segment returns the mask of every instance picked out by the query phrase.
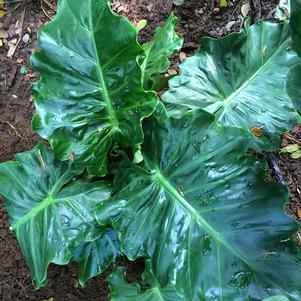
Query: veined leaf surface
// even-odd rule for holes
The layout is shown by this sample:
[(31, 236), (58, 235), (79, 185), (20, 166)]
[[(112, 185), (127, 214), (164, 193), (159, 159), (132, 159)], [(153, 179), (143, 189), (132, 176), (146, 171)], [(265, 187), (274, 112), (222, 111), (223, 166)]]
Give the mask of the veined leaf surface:
[(143, 91), (141, 69), (136, 58), (144, 52), (138, 44), (136, 29), (125, 18), (113, 14), (107, 0), (61, 0), (59, 4), (57, 17), (39, 32), (39, 50), (32, 58), (33, 67), (41, 73), (41, 80), (33, 86), (37, 114), (33, 120), (33, 126), (39, 135), (49, 140), (56, 155), (61, 159), (67, 159), (70, 153), (74, 154), (76, 163), (88, 166), (88, 170), (91, 174), (100, 175), (106, 175), (107, 169), (108, 153), (117, 142), (125, 147), (131, 147), (143, 142), (143, 133), (141, 127), (141, 120), (152, 113), (157, 102), (155, 94)]
[(106, 199), (110, 196), (110, 184), (104, 181), (91, 183), (76, 181), (72, 181), (73, 177), (81, 173), (83, 168), (74, 167), (67, 162), (55, 161), (52, 152), (42, 143), (40, 143), (31, 151), (16, 155), (17, 160), (0, 164), (0, 193), (5, 201), (5, 207), (9, 215), (9, 222), (19, 242), (23, 254), (38, 288), (46, 284), (47, 267), (52, 262), (58, 264), (67, 264), (72, 258), (75, 246), (81, 241), (94, 239), (100, 228), (94, 218), (93, 207), (99, 202)]
[(117, 234), (115, 230), (110, 228), (104, 230), (100, 232), (100, 237), (92, 241), (86, 242), (81, 242), (76, 248), (74, 252), (74, 260), (79, 264), (80, 270), (79, 279), (79, 283), (84, 287), (85, 283), (91, 278), (100, 274), (110, 265), (108, 264), (114, 263), (117, 257), (122, 255), (120, 248)]
[(260, 22), (252, 26), (247, 25), (246, 31), (235, 33), (220, 39), (205, 38), (202, 42), (202, 47), (194, 57), (189, 58), (180, 66), (181, 75), (170, 80), (169, 85), (171, 89), (163, 96), (163, 100), (170, 109), (172, 113), (178, 115), (187, 110), (203, 109), (216, 115), (218, 122), (224, 125), (231, 125), (243, 128), (249, 131), (253, 128), (261, 128), (264, 134), (259, 137), (254, 136), (254, 148), (259, 151), (276, 149), (279, 144), (281, 134), (287, 130), (293, 128), (298, 121), (298, 116), (290, 99), (286, 93), (285, 82), (288, 70), (298, 62), (297, 56), (290, 48), (291, 41), (288, 23), (276, 24)]
[(142, 276), (143, 284), (149, 288), (143, 288), (137, 284), (131, 284), (127, 282), (124, 278), (124, 272), (123, 268), (119, 268), (112, 274), (108, 278), (110, 291), (111, 301), (176, 301), (186, 301), (183, 297), (176, 293), (175, 289), (170, 285), (163, 288), (159, 284), (151, 271), (149, 262), (147, 262), (147, 266), (145, 271)]
[(168, 57), (176, 52), (180, 50), (183, 44), (183, 38), (179, 37), (175, 31), (175, 26), (177, 19), (174, 15), (170, 15), (164, 26), (156, 29), (153, 40), (143, 45), (144, 51), (142, 69), (144, 73), (144, 84), (145, 88), (151, 88), (152, 84), (148, 82), (152, 80), (152, 76), (157, 73), (163, 73), (169, 68), (170, 64)]
[(143, 256), (150, 256), (152, 265), (152, 269), (161, 286), (173, 284), (178, 292), (184, 296), (186, 301), (232, 301), (261, 300), (269, 296), (282, 295), (289, 297), (289, 300), (300, 300), (301, 264), (296, 247), (290, 238), (296, 229), (297, 224), (284, 213), (284, 204), (288, 197), (287, 189), (276, 183), (269, 183), (264, 180), (265, 173), (260, 162), (246, 152), (250, 144), (250, 137), (247, 132), (239, 128), (211, 126), (213, 122), (212, 115), (203, 111), (197, 111), (184, 115), (181, 120), (168, 118), (163, 110), (159, 109), (155, 117), (151, 119), (145, 129), (145, 142), (142, 148), (145, 163), (144, 169), (126, 162), (123, 170), (116, 176), (115, 189), (121, 191), (96, 209), (96, 216), (101, 225), (111, 222), (120, 235), (122, 251), (131, 259)]

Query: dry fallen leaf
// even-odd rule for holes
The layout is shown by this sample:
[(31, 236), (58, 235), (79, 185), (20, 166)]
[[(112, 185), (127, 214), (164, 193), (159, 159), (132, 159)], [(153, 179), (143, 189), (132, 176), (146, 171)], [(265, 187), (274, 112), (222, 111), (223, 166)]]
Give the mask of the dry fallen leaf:
[(168, 74), (171, 75), (177, 75), (177, 71), (172, 69), (170, 69), (169, 71), (168, 69)]
[(233, 26), (236, 22), (237, 21), (230, 21), (226, 26), (226, 30), (229, 31), (230, 31)]
[(1, 18), (6, 15), (6, 12), (2, 10), (0, 10), (0, 18)]
[(180, 52), (179, 57), (180, 58), (180, 62), (183, 62), (184, 61), (186, 57), (186, 53), (184, 52)]
[(297, 214), (300, 219), (301, 217), (301, 207), (299, 210), (298, 208)]
[(251, 128), (251, 132), (252, 132), (254, 136), (259, 137), (263, 136), (263, 130), (259, 128), (253, 127), (255, 128)]
[(250, 11), (250, 5), (251, 4), (247, 3), (243, 5), (242, 5), (241, 9), (241, 13), (243, 17), (247, 17)]

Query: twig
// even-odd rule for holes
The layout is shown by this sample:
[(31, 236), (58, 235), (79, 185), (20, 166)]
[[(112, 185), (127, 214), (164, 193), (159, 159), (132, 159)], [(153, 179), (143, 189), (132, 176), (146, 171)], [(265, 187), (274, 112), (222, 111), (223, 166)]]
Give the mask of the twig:
[(293, 142), (297, 144), (301, 145), (301, 142), (298, 140), (294, 138), (294, 137), (287, 133), (286, 134), (285, 132), (284, 137)]
[(46, 17), (48, 17), (51, 21), (53, 19), (45, 10), (43, 5), (43, 1), (45, 0), (40, 0), (41, 8)]
[(47, 6), (55, 12), (56, 12), (56, 8), (55, 5), (51, 4), (48, 0), (42, 0)]
[(4, 60), (9, 62), (13, 64), (19, 64), (17, 62), (9, 58), (5, 57), (4, 56), (0, 54), (0, 60)]
[(267, 152), (265, 156), (271, 169), (272, 169), (275, 176), (278, 182), (284, 185), (286, 185), (286, 183), (284, 179), (284, 177), (278, 163), (278, 161), (276, 157), (272, 152)]
[(7, 121), (2, 121), (5, 123), (9, 125), (15, 132), (18, 137), (23, 140), (26, 140), (26, 138), (20, 135), (16, 128), (9, 122)]
[(17, 31), (17, 32), (19, 36), (19, 38), (15, 46), (9, 49), (7, 56), (10, 58), (12, 58), (13, 57), (16, 50), (22, 38), (23, 26), (25, 16), (26, 8), (27, 7), (25, 7), (21, 14), (20, 25), (18, 26), (20, 26)]

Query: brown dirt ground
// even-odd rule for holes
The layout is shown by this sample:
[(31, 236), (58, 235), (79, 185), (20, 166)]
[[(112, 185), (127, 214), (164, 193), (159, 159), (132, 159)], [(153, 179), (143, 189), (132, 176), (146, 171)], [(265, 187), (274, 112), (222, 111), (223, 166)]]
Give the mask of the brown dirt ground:
[[(30, 67), (29, 62), (30, 53), (36, 48), (36, 31), (55, 14), (55, 1), (32, 1), (28, 0), (9, 6), (7, 16), (0, 21), (3, 22), (2, 28), (11, 34), (8, 39), (10, 41), (17, 37), (12, 27), (21, 17), (25, 11), (22, 35), (28, 33), (31, 39), (25, 43), (21, 40), (13, 58), (7, 59), (7, 45), (0, 47), (0, 158), (0, 162), (14, 159), (14, 154), (29, 150), (36, 144), (39, 139), (31, 129), (31, 121), (34, 111), (34, 107), (30, 90), (31, 83), (38, 79), (38, 74), (34, 73)], [(7, 301), (20, 301), (31, 300), (40, 301), (51, 298), (55, 301), (108, 301), (108, 289), (104, 280), (110, 269), (104, 274), (89, 281), (85, 289), (78, 288), (76, 280), (77, 270), (76, 266), (72, 264), (63, 267), (50, 265), (48, 276), (49, 281), (48, 286), (35, 292), (28, 269), (23, 259), (13, 233), (9, 231), (8, 220), (3, 204), (0, 199), (0, 300)], [(228, 1), (230, 5), (229, 9), (219, 10), (217, 1), (210, 0), (206, 1), (186, 0), (181, 7), (172, 6), (171, 9), (179, 18), (178, 32), (186, 39), (183, 50), (187, 55), (191, 55), (199, 46), (200, 39), (205, 35), (216, 37), (227, 34), (226, 25), (231, 21), (236, 21), (231, 30), (237, 30), (243, 25), (239, 16), (244, 1)], [(170, 11), (170, 0), (113, 0), (113, 7), (116, 12), (126, 16), (135, 24), (142, 19), (148, 20), (148, 26), (141, 32), (140, 41), (148, 41), (152, 35), (154, 28), (161, 26)], [(292, 191), (292, 195), (289, 207), (290, 212), (295, 218), (300, 207), (301, 173), (301, 161), (292, 159), (286, 154), (279, 154), (277, 157), (285, 179)], [(255, 21), (261, 18), (272, 20), (273, 14), (277, 1), (261, 0), (252, 1), (251, 20)], [(120, 263), (126, 266), (130, 280), (139, 280), (143, 267), (143, 261), (132, 263), (124, 260)], [(296, 128), (290, 135), (301, 144), (301, 128)], [(283, 146), (295, 143), (291, 138), (284, 138), (282, 142)], [(26, 66), (29, 71), (26, 75), (20, 72), (22, 66)], [(173, 67), (179, 62), (179, 56), (174, 56), (173, 61)]]

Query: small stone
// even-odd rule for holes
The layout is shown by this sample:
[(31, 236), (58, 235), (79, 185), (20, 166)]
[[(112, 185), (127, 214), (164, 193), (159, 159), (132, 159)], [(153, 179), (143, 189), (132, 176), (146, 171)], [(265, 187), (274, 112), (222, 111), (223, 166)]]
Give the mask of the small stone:
[(7, 32), (3, 29), (0, 29), (0, 38), (3, 39), (7, 39), (9, 37)]
[(220, 14), (221, 9), (219, 8), (221, 7), (216, 7), (213, 9), (213, 13), (217, 15)]
[(77, 288), (79, 287), (79, 284), (77, 280), (78, 279), (72, 278), (71, 277), (70, 282), (72, 286), (72, 287)]
[(180, 52), (179, 57), (180, 58), (180, 62), (183, 62), (184, 61), (186, 57), (186, 53), (184, 52)]

